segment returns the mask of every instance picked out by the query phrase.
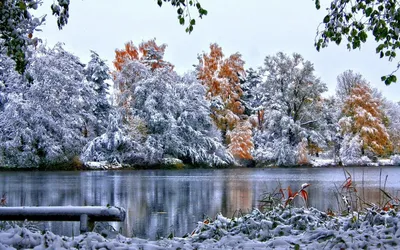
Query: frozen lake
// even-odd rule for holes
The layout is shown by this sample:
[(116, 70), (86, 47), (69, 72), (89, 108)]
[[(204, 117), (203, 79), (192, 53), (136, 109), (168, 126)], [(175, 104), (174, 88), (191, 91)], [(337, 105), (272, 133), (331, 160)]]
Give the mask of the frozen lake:
[[(8, 206), (53, 206), (72, 205), (83, 206), (97, 205), (106, 206), (107, 204), (124, 207), (127, 211), (127, 219), (123, 224), (111, 223), (117, 229), (121, 228), (124, 235), (153, 239), (167, 235), (172, 232), (177, 236), (189, 233), (195, 228), (197, 222), (208, 216), (212, 218), (220, 211), (227, 216), (232, 216), (240, 210), (244, 212), (259, 206), (259, 200), (265, 192), (274, 190), (278, 185), (278, 180), (285, 189), (289, 184), (295, 191), (305, 182), (312, 184), (308, 189), (309, 195), (309, 205), (324, 210), (337, 208), (337, 202), (333, 195), (335, 184), (339, 187), (345, 180), (343, 169), (339, 168), (274, 168), (270, 169), (176, 170), (102, 171), (80, 172), (0, 172), (0, 195), (6, 193)], [(371, 202), (378, 202), (380, 193), (378, 190), (381, 168), (382, 186), (387, 174), (386, 190), (395, 195), (399, 195), (400, 185), (400, 167), (392, 167), (374, 168), (368, 167), (361, 168), (347, 168), (356, 181), (358, 192)], [(44, 225), (55, 233), (70, 235), (79, 233), (79, 223), (63, 222), (55, 222)]]

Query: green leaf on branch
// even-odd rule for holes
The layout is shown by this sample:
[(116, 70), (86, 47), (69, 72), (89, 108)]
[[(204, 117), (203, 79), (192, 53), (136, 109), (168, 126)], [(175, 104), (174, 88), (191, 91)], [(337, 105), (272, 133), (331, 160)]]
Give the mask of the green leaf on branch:
[(367, 38), (368, 37), (366, 32), (362, 30), (363, 31), (360, 31), (358, 35), (360, 39), (363, 43), (365, 43)]
[(22, 1), (20, 1), (19, 4), (19, 8), (22, 10), (26, 10), (27, 8), (26, 3)]
[(376, 53), (380, 53), (378, 52), (382, 51), (383, 47), (384, 49), (384, 44), (380, 44), (376, 49)]
[(370, 7), (366, 9), (365, 13), (368, 18), (371, 14), (373, 10), (373, 9), (374, 8)]
[[(384, 81), (386, 85), (390, 85), (392, 83), (397, 82), (397, 77), (395, 75), (391, 75), (388, 77), (386, 77)], [(381, 80), (383, 78), (382, 76)]]
[(315, 2), (315, 6), (318, 11), (320, 8), (320, 0), (316, 0)]
[(324, 23), (328, 23), (330, 20), (330, 16), (328, 15), (324, 17), (323, 21)]

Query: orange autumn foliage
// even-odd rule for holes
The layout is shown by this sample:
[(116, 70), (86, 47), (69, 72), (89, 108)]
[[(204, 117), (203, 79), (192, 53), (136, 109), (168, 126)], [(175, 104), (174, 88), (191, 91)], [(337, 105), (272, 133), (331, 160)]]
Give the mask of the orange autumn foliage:
[(251, 123), (247, 120), (247, 116), (243, 115), (245, 108), (240, 99), (243, 94), (240, 84), (240, 77), (245, 75), (244, 67), (244, 63), (239, 53), (235, 53), (227, 58), (225, 58), (221, 47), (215, 43), (210, 45), (210, 54), (203, 53), (199, 57), (198, 78), (207, 89), (207, 98), (218, 103), (212, 110), (212, 117), (215, 123), (221, 130), (223, 135), (226, 135), (226, 140), (229, 150), (234, 157), (241, 159), (252, 159), (251, 152), (254, 146), (252, 140), (252, 128)]
[(368, 150), (377, 155), (381, 156), (391, 150), (392, 146), (387, 132), (383, 122), (383, 114), (381, 110), (381, 102), (372, 96), (372, 90), (365, 84), (358, 84), (353, 87), (350, 95), (345, 102), (342, 112), (347, 119), (341, 119), (340, 124), (343, 134), (347, 133), (358, 134), (362, 140), (362, 151)]
[(126, 43), (124, 49), (120, 50), (116, 49), (115, 51), (116, 55), (113, 63), (117, 71), (121, 71), (122, 68), (125, 63), (130, 60), (137, 60), (148, 66), (153, 70), (160, 68), (168, 68), (173, 69), (173, 65), (170, 63), (163, 60), (163, 56), (167, 45), (165, 44), (160, 45), (160, 46), (156, 44), (155, 39), (153, 39), (146, 42), (142, 42), (137, 48), (132, 41)]
[(214, 110), (213, 118), (219, 128), (225, 131), (228, 129), (232, 129), (240, 120), (238, 116), (244, 113), (244, 107), (240, 101), (240, 97), (242, 96), (243, 92), (240, 86), (240, 81), (239, 76), (245, 74), (244, 67), (244, 62), (241, 58), (240, 54), (236, 53), (225, 59), (221, 47), (214, 43), (210, 45), (210, 53), (199, 56), (198, 78), (207, 88), (207, 96), (209, 100), (217, 97), (222, 100), (224, 108), (221, 110)]
[(309, 164), (308, 153), (307, 146), (307, 142), (305, 139), (298, 144), (298, 152), (297, 163), (300, 165), (304, 165)]
[(251, 154), (251, 150), (253, 149), (254, 145), (252, 141), (252, 133), (251, 126), (250, 122), (246, 121), (240, 121), (236, 127), (231, 131), (229, 132), (228, 137), (230, 141), (228, 149), (231, 154), (236, 158), (249, 160), (253, 159), (252, 155)]
[(323, 152), (323, 149), (317, 144), (311, 141), (309, 141), (307, 147), (307, 149), (310, 155), (314, 155), (318, 156), (319, 154), (319, 153)]

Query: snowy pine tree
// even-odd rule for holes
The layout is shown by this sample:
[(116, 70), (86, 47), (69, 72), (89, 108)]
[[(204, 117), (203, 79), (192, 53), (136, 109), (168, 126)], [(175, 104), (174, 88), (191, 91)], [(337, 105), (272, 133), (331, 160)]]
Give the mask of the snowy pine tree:
[(99, 56), (95, 51), (91, 51), (91, 59), (85, 69), (85, 73), (86, 79), (92, 87), (96, 94), (93, 98), (94, 98), (96, 103), (95, 106), (94, 114), (97, 120), (94, 128), (93, 128), (95, 136), (99, 136), (105, 132), (107, 125), (108, 118), (112, 108), (108, 100), (108, 95), (109, 85), (106, 81), (111, 78), (109, 74), (109, 69), (105, 62)]
[(244, 104), (245, 108), (245, 114), (249, 116), (255, 114), (257, 110), (261, 109), (262, 100), (261, 99), (263, 95), (262, 95), (261, 91), (262, 77), (260, 73), (252, 68), (251, 68), (247, 70), (246, 71), (246, 77), (242, 80), (241, 85), (242, 91), (243, 89), (243, 94), (241, 97), (242, 103)]

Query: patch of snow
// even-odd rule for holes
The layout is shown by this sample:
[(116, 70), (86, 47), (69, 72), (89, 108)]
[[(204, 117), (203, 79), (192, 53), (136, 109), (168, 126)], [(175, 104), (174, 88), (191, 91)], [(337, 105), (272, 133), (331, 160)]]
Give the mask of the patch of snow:
[(335, 159), (330, 159), (316, 158), (312, 158), (310, 162), (313, 167), (322, 167), (335, 166), (338, 164), (333, 160)]
[(122, 165), (117, 162), (110, 163), (106, 161), (102, 161), (98, 162), (88, 161), (89, 162), (85, 162), (84, 165), (85, 169), (90, 170), (110, 170), (121, 169), (122, 167)]
[(392, 156), (391, 156), (390, 160), (391, 164), (396, 166), (400, 166), (400, 155), (394, 155)]
[(162, 164), (169, 165), (179, 165), (183, 164), (183, 161), (177, 158), (170, 157), (166, 157), (162, 159), (161, 162)]

